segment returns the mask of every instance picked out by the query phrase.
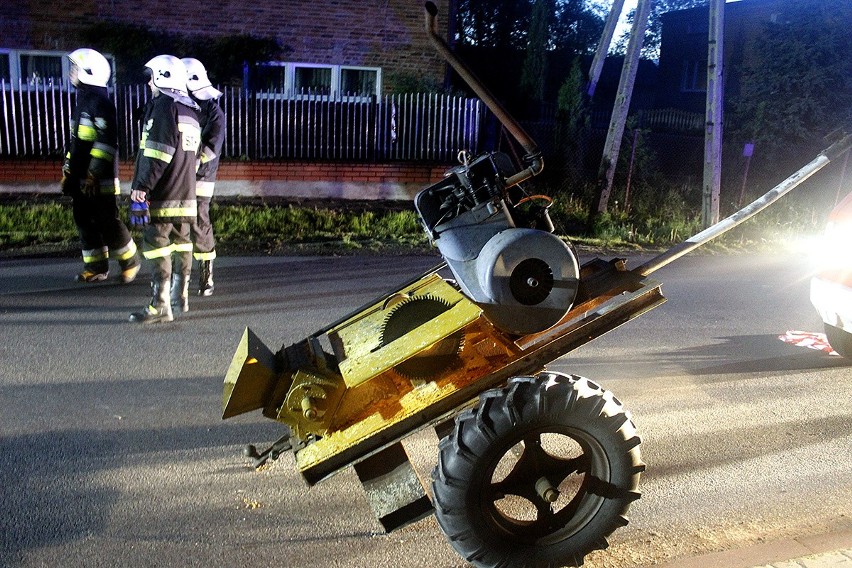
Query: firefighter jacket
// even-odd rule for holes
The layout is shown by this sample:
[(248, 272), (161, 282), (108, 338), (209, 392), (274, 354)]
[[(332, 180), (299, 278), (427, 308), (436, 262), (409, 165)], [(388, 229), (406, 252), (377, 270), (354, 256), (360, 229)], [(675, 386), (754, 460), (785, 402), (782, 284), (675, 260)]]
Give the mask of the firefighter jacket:
[(118, 195), (119, 191), (117, 150), (118, 142), (116, 108), (109, 98), (107, 88), (80, 84), (77, 90), (77, 103), (70, 121), (70, 140), (67, 146), (63, 165), (64, 187), (74, 188), (72, 194), (84, 181), (95, 187), (95, 194)]
[(200, 115), (201, 133), (200, 161), (196, 175), (196, 197), (201, 198), (212, 198), (219, 162), (220, 154), (224, 143), (226, 128), (225, 116), (216, 99), (202, 100), (194, 99), (201, 107)]
[(142, 136), (136, 158), (135, 169), (131, 189), (146, 192), (149, 203), (151, 223), (187, 223), (195, 221), (197, 213), (195, 185), (196, 156), (200, 141), (200, 131), (198, 117), (198, 108), (188, 97), (182, 97), (179, 101), (164, 92), (154, 98), (145, 106), (142, 124)]

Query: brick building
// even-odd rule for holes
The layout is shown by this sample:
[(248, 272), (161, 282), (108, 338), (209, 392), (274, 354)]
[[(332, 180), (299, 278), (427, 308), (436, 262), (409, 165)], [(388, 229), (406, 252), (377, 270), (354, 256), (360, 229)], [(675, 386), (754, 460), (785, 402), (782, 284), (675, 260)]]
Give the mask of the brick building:
[[(80, 0), (76, 2), (48, 0), (7, 0), (0, 4), (0, 80), (59, 82), (68, 68), (62, 54), (83, 45), (84, 32), (97, 22), (146, 27), (152, 31), (218, 37), (245, 35), (277, 41), (284, 54), (280, 61), (273, 61), (265, 68), (267, 81), (292, 92), (308, 89), (323, 94), (351, 92), (366, 96), (388, 92), (401, 77), (415, 77), (440, 83), (444, 80), (445, 67), (432, 48), (424, 31), (423, 3), (418, 0), (364, 0), (345, 2), (338, 0), (290, 0), (283, 2), (268, 0), (222, 0), (208, 6), (189, 0)], [(444, 26), (448, 21), (447, 10), (452, 0), (437, 0)]]
[[(168, 33), (184, 37), (232, 38), (242, 36), (275, 41), (281, 48), (281, 58), (252, 68), (252, 81), (259, 77), (264, 82), (252, 88), (275, 89), (276, 108), (283, 108), (282, 99), (302, 99), (307, 92), (311, 101), (339, 101), (343, 95), (348, 101), (375, 105), (377, 99), (399, 90), (399, 83), (443, 84), (448, 69), (431, 45), (424, 27), (425, 18), (422, 0), (290, 0), (286, 2), (222, 0), (207, 7), (190, 0), (81, 0), (74, 2), (50, 0), (6, 0), (0, 3), (0, 79), (21, 93), (32, 92), (36, 100), (48, 93), (67, 89), (68, 51), (88, 45), (83, 39), (95, 24), (143, 28), (155, 34)], [(263, 161), (223, 161), (216, 194), (373, 199), (410, 199), (419, 189), (441, 178), (446, 166), (433, 160), (356, 163), (344, 160), (267, 159)], [(9, 124), (0, 124), (0, 193), (56, 193), (60, 165), (53, 145), (46, 150), (19, 150), (14, 138), (30, 138), (32, 127), (16, 134)], [(441, 26), (448, 26), (454, 0), (436, 0)], [(122, 162), (120, 178), (126, 194), (133, 164)], [(249, 118), (238, 110), (231, 129)], [(47, 138), (62, 138), (64, 130), (53, 127)], [(253, 108), (268, 104), (268, 100), (258, 96)], [(164, 51), (151, 47), (151, 58)], [(193, 55), (203, 60), (202, 54), (174, 53), (178, 56)], [(18, 105), (16, 112), (23, 117), (23, 106)]]

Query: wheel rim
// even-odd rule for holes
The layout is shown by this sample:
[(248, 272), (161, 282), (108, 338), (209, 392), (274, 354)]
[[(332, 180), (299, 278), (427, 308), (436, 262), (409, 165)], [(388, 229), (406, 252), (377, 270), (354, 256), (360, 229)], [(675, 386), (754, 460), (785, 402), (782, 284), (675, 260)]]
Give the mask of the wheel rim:
[[(567, 539), (587, 525), (595, 516), (605, 501), (605, 491), (610, 479), (610, 466), (603, 447), (592, 437), (576, 429), (549, 428), (518, 434), (506, 443), (505, 449), (484, 473), (481, 497), (482, 510), (486, 512), (486, 520), (503, 536), (517, 543), (542, 545), (554, 543)], [(557, 489), (558, 495), (547, 489)]]

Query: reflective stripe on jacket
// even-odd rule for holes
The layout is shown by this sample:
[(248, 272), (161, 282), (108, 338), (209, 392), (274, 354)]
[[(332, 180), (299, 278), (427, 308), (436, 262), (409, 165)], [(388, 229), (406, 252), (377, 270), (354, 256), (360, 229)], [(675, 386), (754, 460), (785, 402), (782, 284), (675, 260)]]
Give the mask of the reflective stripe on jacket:
[(77, 103), (70, 120), (70, 139), (66, 149), (63, 171), (68, 179), (74, 182), (82, 182), (89, 178), (97, 181), (103, 194), (117, 194), (118, 166), (117, 157), (118, 140), (116, 110), (114, 105), (110, 99), (106, 88), (81, 84), (77, 89)]
[(200, 181), (200, 180), (196, 182), (196, 197), (201, 199), (204, 198), (208, 199), (213, 197), (214, 189), (215, 182), (209, 181)]
[(136, 160), (132, 189), (143, 191), (147, 194), (152, 222), (172, 223), (191, 222), (195, 220), (197, 213), (195, 186), (196, 155), (200, 142), (200, 130), (197, 111), (166, 94), (162, 93), (146, 104), (142, 127), (142, 137)]
[[(200, 182), (214, 182), (217, 174), (220, 156), (224, 142), (226, 131), (226, 122), (224, 113), (220, 107), (216, 98), (207, 100), (196, 100), (202, 109), (199, 116), (201, 128), (201, 135), (200, 162), (195, 178)], [(202, 187), (199, 182), (197, 189), (201, 197), (212, 197), (213, 184)], [(209, 186), (209, 194), (203, 193)]]

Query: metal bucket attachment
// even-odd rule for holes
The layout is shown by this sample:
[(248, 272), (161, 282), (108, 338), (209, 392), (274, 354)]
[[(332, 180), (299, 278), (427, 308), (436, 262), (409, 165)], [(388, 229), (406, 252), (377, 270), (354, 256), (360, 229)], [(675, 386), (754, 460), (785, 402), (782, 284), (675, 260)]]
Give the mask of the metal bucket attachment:
[(369, 503), (376, 517), (387, 533), (426, 517), (434, 512), (431, 502), (413, 468), (401, 443), (395, 443), (353, 466), (362, 484)]
[(250, 329), (246, 328), (227, 372), (224, 383), (223, 396), (223, 420), (228, 418), (254, 410), (264, 408), (268, 397), (271, 393), (276, 381), (275, 356), (258, 338)]

